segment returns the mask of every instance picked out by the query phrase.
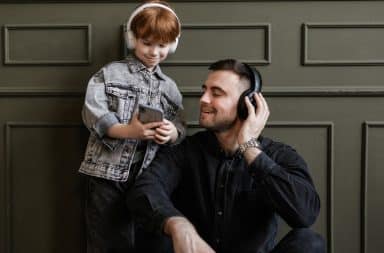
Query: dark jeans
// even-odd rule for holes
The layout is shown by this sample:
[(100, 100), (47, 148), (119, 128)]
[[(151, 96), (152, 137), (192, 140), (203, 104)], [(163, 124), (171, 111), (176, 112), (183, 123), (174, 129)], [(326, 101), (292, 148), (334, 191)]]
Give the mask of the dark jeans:
[(275, 247), (270, 253), (326, 253), (326, 247), (324, 239), (318, 234), (308, 228), (301, 228), (299, 229), (294, 229), (289, 232)]
[[(289, 232), (274, 248), (270, 253), (326, 253), (326, 246), (324, 241), (321, 236), (310, 229), (306, 228), (302, 228), (298, 229), (294, 229)], [(169, 249), (169, 253), (173, 253), (173, 251)], [(154, 253), (159, 251), (148, 251)], [(242, 252), (231, 252), (234, 253), (244, 253)], [(220, 251), (215, 253), (221, 253)], [(146, 251), (141, 251), (144, 253)]]
[(86, 234), (87, 242), (87, 253), (135, 253), (158, 252), (159, 246), (168, 241), (162, 236), (146, 233), (139, 225), (135, 223), (130, 212), (127, 207), (126, 199), (126, 195), (132, 185), (134, 180), (129, 180), (126, 182), (117, 182), (89, 176), (85, 176), (85, 184), (86, 188), (85, 205)]

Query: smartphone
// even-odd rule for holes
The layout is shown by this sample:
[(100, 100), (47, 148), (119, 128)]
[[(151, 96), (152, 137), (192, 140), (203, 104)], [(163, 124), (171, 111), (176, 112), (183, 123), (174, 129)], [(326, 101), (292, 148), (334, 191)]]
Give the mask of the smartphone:
[(140, 104), (139, 105), (139, 113), (138, 118), (141, 122), (145, 124), (146, 123), (163, 121), (163, 112), (162, 110), (151, 106)]

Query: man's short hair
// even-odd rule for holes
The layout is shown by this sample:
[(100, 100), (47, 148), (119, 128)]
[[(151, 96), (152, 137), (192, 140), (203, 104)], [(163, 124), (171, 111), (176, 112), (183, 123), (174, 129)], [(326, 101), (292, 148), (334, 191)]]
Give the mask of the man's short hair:
[(241, 62), (237, 60), (233, 59), (223, 59), (225, 60), (220, 60), (213, 63), (209, 66), (209, 70), (213, 71), (224, 70), (232, 71), (240, 77), (240, 80), (245, 80), (248, 85), (249, 88), (250, 86), (251, 79), (250, 74), (248, 68)]

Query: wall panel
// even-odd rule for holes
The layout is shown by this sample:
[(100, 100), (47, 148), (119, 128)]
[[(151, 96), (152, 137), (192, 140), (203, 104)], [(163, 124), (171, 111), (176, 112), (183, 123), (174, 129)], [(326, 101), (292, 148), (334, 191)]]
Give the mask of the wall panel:
[(62, 124), (27, 122), (7, 122), (5, 134), (6, 138), (6, 189), (7, 223), (6, 227), (8, 252), (83, 252), (84, 231), (82, 212), (82, 186), (76, 172), (84, 147), (78, 143), (83, 133), (81, 124)]
[[(383, 135), (384, 81), (383, 77), (384, 1), (268, 1), (264, 0), (234, 1), (183, 1), (171, 1), (183, 25), (179, 48), (162, 66), (162, 70), (176, 80), (183, 94), (190, 134), (198, 130), (198, 103), (201, 86), (206, 76), (209, 63), (219, 58), (236, 57), (257, 67), (263, 76), (264, 92), (271, 110), (271, 116), (264, 134), (291, 144), (304, 156), (309, 165), (322, 201), (321, 215), (313, 227), (326, 238), (329, 253), (376, 253), (383, 246), (381, 238), (384, 222), (381, 218), (383, 203), (380, 198), (384, 182), (380, 167), (382, 163), (381, 150)], [(87, 82), (90, 76), (106, 63), (123, 58), (126, 52), (122, 38), (122, 27), (129, 14), (140, 1), (19, 1), (0, 1), (0, 24), (2, 32), (0, 42), (0, 128), (3, 133), (0, 146), (0, 252), (13, 253), (32, 252), (83, 252), (84, 248), (80, 180), (76, 172), (83, 154), (88, 134), (81, 122), (80, 112)], [(58, 238), (67, 238), (65, 246)], [(289, 229), (285, 225), (279, 236)]]
[(363, 149), (364, 153), (362, 177), (362, 205), (363, 209), (362, 220), (362, 229), (363, 233), (362, 240), (363, 241), (362, 250), (365, 253), (376, 253), (380, 252), (384, 245), (381, 235), (384, 233), (384, 227), (383, 229), (384, 220), (382, 214), (384, 211), (384, 205), (382, 199), (382, 192), (384, 191), (383, 182), (384, 176), (382, 166), (384, 159), (382, 149), (382, 143), (384, 140), (384, 122), (365, 122), (363, 130)]
[(4, 25), (4, 42), (5, 64), (10, 65), (14, 64), (25, 65), (43, 64), (48, 65), (64, 65), (89, 64), (91, 55), (91, 25), (63, 25), (38, 24), (34, 25)]

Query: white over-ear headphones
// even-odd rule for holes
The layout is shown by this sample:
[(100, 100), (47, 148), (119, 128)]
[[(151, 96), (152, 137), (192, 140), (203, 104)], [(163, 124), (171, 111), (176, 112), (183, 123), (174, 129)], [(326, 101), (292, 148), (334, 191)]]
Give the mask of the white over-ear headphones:
[[(180, 21), (178, 17), (174, 11), (170, 8), (162, 4), (158, 3), (148, 3), (140, 6), (132, 13), (126, 25), (125, 38), (128, 49), (134, 49), (135, 47), (135, 43), (136, 39), (132, 31), (131, 30), (131, 23), (135, 16), (145, 9), (148, 8), (155, 7), (159, 7), (167, 10), (173, 14), (177, 18), (179, 25), (180, 28), (181, 26)], [(175, 41), (170, 44), (170, 47), (169, 52), (171, 53), (175, 52), (177, 47), (180, 34), (179, 34), (175, 40)]]

